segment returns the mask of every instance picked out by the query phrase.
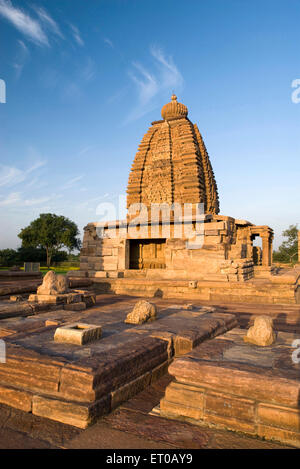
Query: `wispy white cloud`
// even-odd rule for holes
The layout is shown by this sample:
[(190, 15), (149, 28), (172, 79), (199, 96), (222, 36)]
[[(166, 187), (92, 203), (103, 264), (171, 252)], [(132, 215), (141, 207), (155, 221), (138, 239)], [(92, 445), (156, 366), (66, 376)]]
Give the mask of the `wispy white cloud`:
[(32, 190), (37, 190), (49, 186), (49, 182), (40, 178), (42, 177), (39, 174), (38, 176), (31, 178), (33, 179), (28, 178), (24, 187), (27, 189), (28, 188), (32, 188)]
[(50, 196), (49, 197), (45, 196), (43, 197), (28, 199), (26, 199), (20, 203), (27, 207), (30, 206), (38, 206), (48, 202), (52, 200), (54, 198)]
[(95, 145), (86, 145), (88, 146), (84, 147), (79, 151), (78, 156), (82, 156), (87, 153), (95, 147)]
[(41, 21), (44, 25), (46, 29), (47, 29), (54, 34), (64, 40), (64, 36), (61, 31), (57, 23), (44, 8), (35, 6), (33, 6), (33, 8)]
[(19, 192), (13, 192), (4, 198), (0, 199), (0, 207), (11, 206), (9, 205), (14, 205), (20, 201), (21, 199), (21, 193)]
[(104, 38), (104, 41), (109, 47), (114, 48), (114, 45), (112, 41), (108, 38)]
[(75, 25), (70, 23), (70, 26), (73, 36), (75, 40), (80, 46), (84, 46), (84, 42), (82, 38), (79, 30)]
[(33, 18), (28, 14), (18, 8), (14, 7), (10, 0), (0, 0), (0, 15), (10, 22), (10, 23), (30, 40), (36, 44), (40, 46), (49, 46), (49, 42), (47, 36), (43, 30), (38, 20)]
[(64, 183), (63, 189), (69, 189), (75, 186), (77, 182), (78, 182), (83, 179), (84, 175), (79, 175), (81, 176), (77, 176), (67, 181), (65, 185)]
[(62, 91), (62, 97), (67, 99), (68, 100), (80, 99), (82, 96), (82, 88), (78, 83), (74, 82), (67, 82), (63, 88)]
[(5, 187), (13, 186), (25, 181), (32, 172), (45, 165), (47, 161), (37, 161), (31, 166), (25, 170), (17, 168), (13, 166), (9, 166), (0, 164), (0, 187)]
[(89, 81), (93, 79), (94, 78), (96, 73), (96, 68), (95, 63), (89, 56), (81, 72), (81, 76), (85, 81)]
[[(144, 105), (148, 103), (159, 91), (159, 83), (157, 78), (151, 73), (144, 68), (141, 64), (137, 63), (132, 63), (135, 68), (135, 72), (130, 72), (130, 76), (137, 86), (138, 95), (139, 99), (139, 104)], [(139, 75), (136, 74), (136, 71), (138, 71)]]
[(162, 88), (172, 91), (172, 87), (181, 88), (183, 84), (183, 78), (179, 70), (175, 64), (172, 57), (166, 57), (162, 49), (156, 46), (152, 46), (150, 49), (151, 54), (154, 58), (160, 71), (160, 76), (162, 80), (161, 85)]
[(63, 196), (55, 194), (51, 194), (47, 196), (28, 198), (26, 196), (23, 192), (12, 192), (5, 197), (0, 198), (0, 208), (4, 207), (12, 209), (25, 209), (28, 207), (39, 207), (44, 206), (43, 205), (61, 198)]
[(77, 66), (78, 68), (76, 72), (72, 76), (72, 81), (66, 81), (63, 87), (62, 92), (62, 96), (68, 100), (80, 99), (83, 95), (86, 87), (89, 82), (95, 78), (96, 74), (96, 66), (95, 61), (88, 57), (81, 64)]
[(89, 207), (89, 209), (95, 210), (99, 202), (103, 200), (103, 199), (107, 199), (107, 196), (108, 198), (110, 194), (106, 193), (106, 194), (92, 198), (90, 198), (78, 204), (77, 207), (79, 209), (85, 209)]
[(14, 61), (13, 67), (15, 68), (16, 72), (16, 76), (18, 79), (21, 75), (26, 62), (30, 54), (28, 48), (22, 40), (18, 40), (18, 51), (15, 62)]
[(23, 207), (30, 207), (39, 206), (52, 200), (56, 198), (55, 196), (45, 196), (33, 198), (25, 198), (22, 192), (12, 192), (5, 197), (0, 199), (0, 207), (8, 207), (12, 208)]
[(133, 62), (129, 75), (135, 85), (135, 89), (137, 94), (137, 103), (134, 108), (130, 113), (126, 120), (128, 122), (136, 119), (156, 108), (158, 106), (159, 102), (158, 98), (161, 98), (167, 92), (171, 93), (176, 90), (177, 91), (181, 89), (184, 81), (182, 75), (173, 60), (172, 56), (166, 56), (162, 49), (156, 46), (152, 46), (150, 49), (150, 54), (153, 64), (151, 70), (138, 62)]
[(58, 24), (44, 8), (36, 5), (30, 5), (36, 15), (32, 16), (31, 12), (26, 11), (13, 5), (12, 0), (0, 0), (0, 15), (8, 21), (29, 40), (40, 46), (50, 46), (50, 39), (56, 37), (64, 40), (64, 36)]

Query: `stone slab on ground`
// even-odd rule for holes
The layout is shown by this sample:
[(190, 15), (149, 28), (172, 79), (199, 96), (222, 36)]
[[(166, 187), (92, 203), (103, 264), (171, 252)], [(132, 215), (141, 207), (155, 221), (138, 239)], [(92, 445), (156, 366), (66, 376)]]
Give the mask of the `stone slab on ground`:
[(52, 305), (40, 303), (30, 303), (27, 301), (17, 302), (17, 303), (4, 300), (0, 302), (0, 321), (3, 319), (11, 318), (24, 317), (34, 315), (44, 311), (48, 311), (48, 312), (61, 309), (62, 307), (61, 305), (51, 304)]
[(31, 294), (29, 297), (28, 301), (31, 302), (35, 303), (56, 304), (67, 304), (78, 303), (82, 301), (82, 295), (78, 293), (74, 292), (69, 292), (71, 293), (53, 294)]
[(38, 287), (42, 282), (41, 277), (36, 280), (28, 279), (29, 280), (11, 279), (12, 280), (6, 279), (0, 279), (0, 297), (5, 297), (10, 295), (17, 294), (31, 293), (36, 292)]
[(176, 359), (169, 368), (169, 373), (176, 378), (166, 389), (165, 395), (160, 404), (160, 415), (168, 417), (177, 418), (200, 424), (206, 424), (238, 431), (300, 447), (300, 406), (299, 402), (300, 388), (300, 364), (293, 363), (292, 356), (294, 349), (292, 345), (294, 337), (287, 333), (279, 332), (276, 343), (264, 348), (243, 342), (245, 330), (235, 329), (215, 339), (205, 342), (183, 357)]
[(147, 324), (142, 326), (130, 325), (124, 323), (128, 311), (132, 309), (132, 301), (122, 300), (113, 297), (103, 308), (96, 306), (87, 311), (75, 312), (77, 322), (102, 326), (102, 339), (82, 346), (54, 342), (54, 334), (58, 323), (74, 322), (71, 312), (52, 312), (47, 318), (47, 312), (42, 315), (22, 321), (18, 320), (16, 326), (12, 322), (4, 324), (7, 360), (5, 364), (0, 364), (0, 402), (29, 411), (41, 416), (83, 427), (94, 421), (97, 416), (108, 413), (116, 406), (128, 399), (165, 373), (170, 360), (176, 354), (191, 350), (195, 345), (236, 325), (236, 320), (233, 315), (198, 311), (172, 309), (172, 305), (166, 304), (160, 308), (154, 330)]

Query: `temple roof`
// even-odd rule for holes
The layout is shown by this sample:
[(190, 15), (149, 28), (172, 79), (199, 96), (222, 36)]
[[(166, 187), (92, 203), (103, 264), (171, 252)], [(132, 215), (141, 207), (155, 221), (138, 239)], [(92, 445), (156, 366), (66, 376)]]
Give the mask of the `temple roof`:
[(204, 204), (205, 213), (219, 214), (219, 202), (216, 182), (208, 154), (202, 137), (196, 124), (194, 124), (187, 118), (188, 110), (184, 104), (177, 102), (177, 97), (173, 94), (170, 102), (164, 105), (161, 112), (163, 120), (153, 122), (147, 133), (143, 137), (135, 157), (129, 177), (127, 193), (127, 207), (134, 203), (144, 203), (147, 207), (154, 203), (190, 203), (195, 204), (200, 203)]

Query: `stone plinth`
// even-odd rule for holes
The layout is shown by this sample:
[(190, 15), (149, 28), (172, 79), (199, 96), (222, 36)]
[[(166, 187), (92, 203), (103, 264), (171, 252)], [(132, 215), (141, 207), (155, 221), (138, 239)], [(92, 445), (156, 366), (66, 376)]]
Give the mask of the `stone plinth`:
[(39, 294), (31, 294), (29, 297), (28, 301), (31, 302), (43, 303), (56, 304), (69, 304), (78, 303), (82, 301), (82, 295), (78, 293), (67, 293), (65, 294), (53, 294), (49, 295)]
[(68, 343), (78, 345), (84, 345), (97, 340), (101, 337), (102, 330), (101, 326), (94, 325), (81, 323), (70, 324), (57, 328), (54, 335), (54, 341), (64, 343)]
[(165, 271), (157, 269), (151, 277), (148, 272), (139, 271), (125, 271), (124, 278), (113, 279), (93, 278), (94, 282), (94, 289), (100, 293), (107, 292), (113, 292), (117, 294), (123, 294), (135, 296), (143, 296), (147, 295), (148, 297), (159, 296), (166, 298), (185, 298), (190, 300), (211, 301), (219, 303), (262, 304), (300, 304), (300, 284), (299, 273), (295, 272), (291, 275), (288, 273), (272, 277), (269, 279), (249, 280), (246, 282), (226, 281), (216, 278), (212, 280), (198, 280), (195, 288), (190, 287), (190, 281), (182, 279), (171, 278), (172, 271), (167, 272), (166, 276), (160, 275)]
[[(37, 415), (82, 428), (86, 427), (98, 417), (108, 412), (143, 389), (164, 373), (173, 357), (191, 351), (196, 345), (237, 325), (235, 315), (204, 312), (196, 307), (191, 311), (185, 309), (179, 310), (170, 305), (158, 310), (156, 321), (137, 326), (124, 323), (126, 316), (132, 309), (134, 302), (128, 299), (112, 300), (105, 310), (100, 307), (85, 312), (54, 311), (30, 318), (19, 319), (15, 322), (7, 319), (1, 331), (6, 343), (6, 363), (0, 364), (0, 402)], [(73, 343), (59, 342), (53, 340), (56, 329), (70, 331), (70, 323), (77, 325), (81, 323), (102, 328), (101, 340), (96, 340), (79, 346)], [(82, 331), (72, 329), (70, 335), (78, 334)]]
[(175, 382), (170, 384), (160, 404), (161, 415), (173, 418), (184, 419), (197, 424), (207, 424), (278, 441), (295, 446), (300, 447), (300, 407), (299, 400), (300, 390), (299, 365), (293, 363), (292, 359), (294, 335), (280, 332), (275, 346), (262, 348), (247, 344), (243, 341), (244, 331), (236, 329), (222, 336), (198, 346), (188, 355), (175, 360), (169, 368), (169, 373), (175, 377)]

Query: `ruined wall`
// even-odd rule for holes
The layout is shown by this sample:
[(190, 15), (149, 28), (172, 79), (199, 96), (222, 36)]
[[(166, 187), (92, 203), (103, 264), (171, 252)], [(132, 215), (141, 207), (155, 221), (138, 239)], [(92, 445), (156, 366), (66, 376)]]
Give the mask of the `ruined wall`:
[(88, 271), (90, 276), (96, 275), (97, 277), (106, 276), (105, 272), (110, 271), (111, 273), (124, 270), (128, 268), (128, 252), (126, 256), (126, 249), (128, 251), (128, 247), (126, 244), (126, 239), (118, 238), (99, 238), (97, 234), (95, 226), (93, 224), (89, 224), (85, 229), (83, 243), (80, 256), (80, 270), (84, 271)]
[[(166, 238), (165, 251), (165, 269), (145, 269), (144, 275), (148, 277), (182, 279), (202, 279), (226, 281), (243, 281), (252, 278), (254, 270), (253, 265), (250, 234), (247, 226), (241, 228), (236, 225), (233, 218), (217, 216), (200, 225), (204, 228), (197, 238), (188, 240), (185, 236), (175, 237), (178, 233), (172, 224), (168, 235), (160, 225), (158, 229), (158, 238)], [(106, 227), (104, 231), (105, 237), (99, 239), (95, 224), (89, 224), (85, 229), (81, 258), (80, 269), (87, 272), (90, 277), (116, 277), (121, 275), (130, 276), (133, 271), (128, 271), (130, 262), (130, 242), (128, 233), (124, 235), (123, 228)], [(151, 239), (151, 227), (147, 225), (144, 232), (137, 239)]]

